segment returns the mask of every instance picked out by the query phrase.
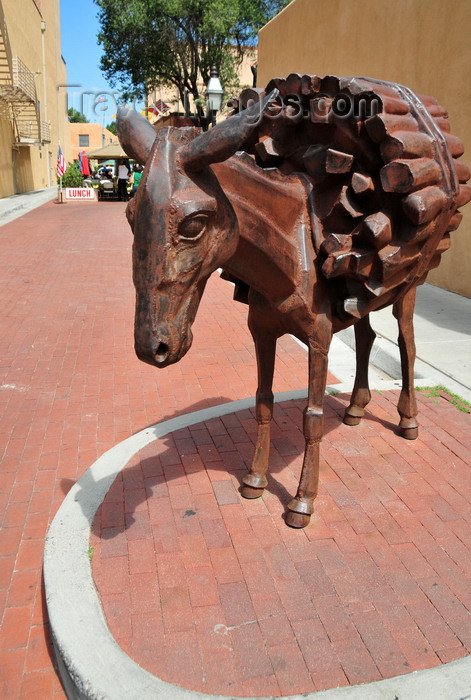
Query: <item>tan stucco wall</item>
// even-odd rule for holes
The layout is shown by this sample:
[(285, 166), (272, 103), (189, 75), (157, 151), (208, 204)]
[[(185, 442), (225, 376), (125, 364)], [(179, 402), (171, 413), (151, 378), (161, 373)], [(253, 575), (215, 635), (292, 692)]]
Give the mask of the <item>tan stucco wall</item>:
[[(464, 160), (471, 165), (471, 81), (469, 75), (471, 68), (471, 0), (355, 0), (294, 0), (281, 13), (262, 29), (259, 35), (258, 60), (258, 87), (264, 87), (273, 76), (286, 76), (291, 72), (344, 76), (366, 76), (400, 83), (420, 94), (433, 95), (448, 110), (452, 132), (464, 141), (466, 150)], [(439, 268), (429, 274), (428, 281), (471, 298), (471, 203), (463, 209), (464, 219), (458, 231), (452, 234), (452, 247), (443, 257)]]
[[(4, 117), (0, 119), (0, 142), (2, 149), (2, 156), (0, 170), (0, 197), (9, 196), (16, 193), (45, 188), (56, 184), (56, 167), (58, 144), (59, 138), (66, 158), (69, 156), (69, 137), (66, 98), (64, 89), (60, 90), (57, 86), (66, 84), (66, 66), (61, 56), (60, 41), (60, 23), (59, 0), (44, 0), (37, 4), (31, 0), (0, 0), (7, 28), (12, 57), (18, 56), (30, 71), (35, 74), (35, 82), (37, 97), (40, 103), (41, 120), (51, 122), (51, 143), (15, 146), (11, 122)], [(42, 22), (45, 22), (45, 31), (41, 29)]]
[[(88, 152), (100, 148), (118, 140), (114, 134), (100, 124), (96, 123), (69, 123), (70, 145), (70, 160), (78, 159), (80, 151)], [(79, 147), (79, 135), (89, 135), (89, 147)]]

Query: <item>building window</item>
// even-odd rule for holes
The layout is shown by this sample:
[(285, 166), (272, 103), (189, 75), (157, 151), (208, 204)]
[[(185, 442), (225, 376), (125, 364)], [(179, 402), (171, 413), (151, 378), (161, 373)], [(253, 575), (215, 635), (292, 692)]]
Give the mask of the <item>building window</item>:
[(79, 134), (79, 147), (89, 147), (89, 135), (87, 134)]

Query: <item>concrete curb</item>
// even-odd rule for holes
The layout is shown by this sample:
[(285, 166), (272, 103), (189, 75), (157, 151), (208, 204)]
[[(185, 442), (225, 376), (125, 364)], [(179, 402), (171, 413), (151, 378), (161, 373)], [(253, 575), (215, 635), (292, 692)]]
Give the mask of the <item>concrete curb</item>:
[(58, 197), (58, 189), (56, 185), (52, 187), (11, 196), (0, 200), (0, 226), (7, 224), (30, 211)]
[[(154, 440), (181, 428), (252, 407), (255, 400), (245, 399), (198, 411), (151, 426), (110, 449), (91, 466), (69, 491), (50, 526), (45, 542), (44, 559), (44, 575), (47, 606), (55, 656), (62, 681), (69, 700), (154, 700), (161, 697), (167, 700), (216, 700), (227, 696), (208, 695), (180, 688), (164, 681), (144, 670), (122, 651), (109, 631), (93, 581), (88, 551), (90, 534), (95, 514), (114, 480), (136, 452)], [(345, 687), (301, 695), (283, 696), (291, 700), (424, 700), (465, 700), (471, 689), (471, 656), (441, 666), (359, 686)], [(306, 391), (277, 393), (276, 402), (305, 398)], [(343, 391), (343, 385), (335, 385), (335, 389)]]
[[(375, 368), (383, 372), (397, 382), (396, 389), (401, 387), (401, 367), (398, 343), (378, 333), (373, 346), (370, 359), (369, 371)], [(414, 365), (415, 386), (428, 386), (443, 385), (451, 392), (471, 402), (471, 389), (442, 370), (440, 370), (417, 356)], [(336, 334), (337, 338), (346, 346), (355, 351), (354, 329), (350, 327)], [(374, 389), (375, 378), (370, 376), (370, 386)]]

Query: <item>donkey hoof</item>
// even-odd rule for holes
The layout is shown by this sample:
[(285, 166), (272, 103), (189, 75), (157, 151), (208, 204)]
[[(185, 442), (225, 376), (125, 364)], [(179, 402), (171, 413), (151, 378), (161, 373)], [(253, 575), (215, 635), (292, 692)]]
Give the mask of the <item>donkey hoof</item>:
[(289, 510), (288, 509), (285, 520), (287, 525), (293, 528), (299, 529), (304, 528), (309, 524), (311, 516), (310, 514), (300, 513)]
[(416, 426), (414, 427), (400, 427), (400, 436), (408, 440), (414, 440), (418, 438), (418, 427)]
[(361, 421), (362, 416), (356, 416), (346, 413), (345, 412), (343, 420), (343, 423), (349, 426), (354, 426), (358, 425)]
[(249, 499), (256, 499), (262, 496), (265, 488), (257, 488), (244, 484), (241, 489), (241, 494), (244, 498)]
[(343, 423), (350, 426), (355, 426), (359, 424), (364, 415), (364, 409), (354, 404), (350, 404), (346, 409), (344, 414)]

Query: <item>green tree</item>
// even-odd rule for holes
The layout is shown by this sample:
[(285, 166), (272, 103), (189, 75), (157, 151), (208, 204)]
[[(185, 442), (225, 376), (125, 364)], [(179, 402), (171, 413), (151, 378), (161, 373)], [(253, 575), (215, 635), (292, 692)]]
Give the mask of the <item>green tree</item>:
[(68, 111), (68, 118), (69, 122), (74, 123), (88, 123), (88, 121), (84, 114), (78, 111), (73, 108), (69, 108)]
[(183, 103), (185, 90), (196, 100), (200, 98), (198, 82), (202, 79), (205, 85), (209, 81), (211, 66), (216, 65), (223, 85), (237, 85), (237, 67), (240, 63), (246, 46), (255, 44), (258, 30), (291, 0), (126, 0), (94, 0), (100, 9), (98, 14), (101, 30), (97, 38), (104, 51), (100, 65), (111, 86), (121, 85), (123, 99), (143, 97), (159, 85), (177, 88)]
[[(82, 185), (83, 177), (80, 171), (78, 162), (72, 162), (74, 163), (69, 163), (66, 171), (62, 177), (62, 187), (78, 187)], [(57, 180), (58, 184), (60, 181), (60, 177)]]
[(108, 124), (105, 128), (111, 132), (116, 136), (117, 135), (116, 122), (114, 120)]

